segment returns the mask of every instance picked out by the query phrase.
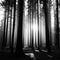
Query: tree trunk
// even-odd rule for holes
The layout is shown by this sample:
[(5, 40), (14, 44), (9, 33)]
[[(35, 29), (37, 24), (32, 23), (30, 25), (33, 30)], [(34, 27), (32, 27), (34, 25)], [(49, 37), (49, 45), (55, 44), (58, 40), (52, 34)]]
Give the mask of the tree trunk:
[(7, 5), (7, 17), (6, 24), (7, 22), (6, 27), (6, 43), (7, 41), (6, 45), (8, 46), (8, 38), (7, 40), (8, 34), (8, 26), (9, 14), (9, 5)]
[(5, 9), (5, 16), (4, 23), (4, 27), (3, 38), (2, 47), (3, 49), (6, 45), (5, 46), (6, 41), (4, 40), (6, 40), (5, 37), (5, 30), (6, 26), (5, 28), (6, 24), (5, 26), (6, 22), (6, 7)]
[(45, 24), (46, 28), (46, 47), (48, 50), (48, 52), (50, 52), (50, 48), (49, 39), (49, 34), (48, 23), (48, 9), (47, 5), (48, 1), (46, 0), (44, 1), (44, 5), (45, 17), (45, 22), (46, 26)]
[(13, 25), (13, 29), (12, 40), (11, 51), (11, 53), (13, 53), (13, 49), (14, 39), (14, 35), (15, 23), (15, 18), (16, 6), (16, 0), (14, 0), (14, 14)]
[(10, 17), (10, 34), (9, 37), (10, 35), (9, 40), (9, 46), (11, 49), (11, 31), (12, 19), (12, 5), (11, 7), (10, 14), (11, 12)]
[(22, 55), (23, 55), (22, 45), (23, 47), (22, 42), (22, 22), (23, 10), (23, 0), (18, 0), (18, 13), (19, 11), (18, 16), (18, 29), (17, 40), (16, 53), (16, 54), (20, 55), (18, 54)]
[(57, 24), (57, 33), (56, 31), (57, 35), (56, 34), (57, 38), (56, 36), (57, 40), (56, 38), (57, 46), (59, 49), (59, 24), (58, 13), (58, 0), (56, 0), (56, 12)]

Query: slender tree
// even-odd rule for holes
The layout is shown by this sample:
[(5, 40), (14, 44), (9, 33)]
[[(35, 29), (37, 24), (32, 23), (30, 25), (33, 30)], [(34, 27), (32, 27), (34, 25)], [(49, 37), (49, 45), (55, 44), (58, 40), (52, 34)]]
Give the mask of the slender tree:
[(56, 0), (56, 5), (57, 9), (56, 7), (56, 12), (57, 24), (57, 33), (56, 31), (57, 35), (55, 36), (57, 36), (56, 43), (57, 41), (57, 46), (59, 49), (59, 24), (58, 13), (58, 0)]
[(16, 0), (14, 0), (14, 7), (13, 5), (14, 9), (14, 13), (13, 24), (13, 29), (12, 40), (11, 51), (11, 53), (13, 53), (13, 49), (14, 39), (14, 34), (15, 24), (15, 20), (16, 8)]
[(7, 37), (8, 39), (8, 27), (9, 23), (8, 25), (9, 17), (9, 1), (7, 1), (7, 13), (6, 24), (7, 22), (6, 26), (6, 43), (7, 41), (6, 45), (8, 46), (9, 41), (8, 43), (9, 38), (8, 40)]
[(11, 31), (12, 19), (12, 9), (11, 0), (10, 2), (10, 33), (9, 37), (10, 35), (9, 40), (9, 45), (11, 49)]
[(39, 37), (40, 39), (39, 32), (39, 26), (40, 14), (40, 0), (37, 0), (37, 15), (38, 27), (38, 45), (37, 49), (41, 50), (40, 49), (40, 43), (39, 45), (40, 42)]

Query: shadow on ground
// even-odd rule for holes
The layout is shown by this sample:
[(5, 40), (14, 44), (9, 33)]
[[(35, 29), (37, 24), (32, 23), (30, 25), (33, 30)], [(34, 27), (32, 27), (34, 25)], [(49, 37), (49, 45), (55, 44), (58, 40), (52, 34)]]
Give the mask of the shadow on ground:
[(52, 51), (54, 52), (48, 53), (42, 51), (38, 52), (31, 52), (35, 55), (34, 56), (32, 59), (30, 56), (24, 55), (19, 54), (21, 55), (12, 54), (7, 52), (0, 52), (0, 60), (6, 59), (7, 60), (12, 60), (10, 59), (17, 60), (60, 60), (60, 49), (55, 49), (57, 50)]

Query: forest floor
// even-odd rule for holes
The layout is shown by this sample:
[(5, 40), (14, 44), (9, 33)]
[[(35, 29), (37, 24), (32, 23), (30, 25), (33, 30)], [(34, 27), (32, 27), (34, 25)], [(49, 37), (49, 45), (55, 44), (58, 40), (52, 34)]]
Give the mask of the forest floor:
[(41, 51), (34, 51), (36, 52), (29, 50), (32, 52), (28, 53), (30, 51), (26, 52), (26, 56), (27, 55), (31, 57), (32, 55), (33, 59), (34, 60), (46, 60), (44, 59), (49, 60), (60, 60), (60, 48), (52, 48), (51, 52), (44, 51), (40, 50)]
[(60, 47), (59, 49), (57, 48), (53, 50), (51, 51), (53, 52), (49, 53), (42, 51), (36, 51), (34, 52), (30, 50), (32, 54), (33, 52), (34, 55), (32, 59), (31, 56), (26, 56), (28, 55), (19, 56), (21, 55), (18, 56), (14, 54), (12, 54), (8, 51), (6, 49), (3, 53), (3, 49), (1, 52), (0, 50), (0, 60), (6, 59), (7, 60), (12, 60), (10, 59), (17, 60), (60, 60)]

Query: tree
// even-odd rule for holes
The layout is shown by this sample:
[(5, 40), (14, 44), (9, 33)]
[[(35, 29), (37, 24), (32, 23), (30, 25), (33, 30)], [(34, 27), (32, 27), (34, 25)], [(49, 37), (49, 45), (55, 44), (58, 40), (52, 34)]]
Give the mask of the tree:
[(14, 0), (14, 6), (13, 4), (14, 9), (14, 13), (13, 24), (13, 31), (12, 38), (11, 49), (11, 53), (13, 53), (13, 48), (14, 38), (14, 34), (15, 24), (15, 20), (16, 8), (16, 0)]
[(45, 22), (46, 26), (45, 24), (46, 28), (46, 47), (48, 50), (48, 52), (50, 52), (50, 48), (49, 39), (49, 34), (48, 23), (48, 6), (47, 8), (48, 1), (46, 0), (44, 0), (44, 5), (45, 17)]
[[(6, 47), (7, 39), (7, 32), (8, 22), (7, 23), (7, 28), (6, 26), (6, 18), (8, 20), (8, 18), (9, 14), (8, 12), (8, 15), (6, 15), (6, 14), (7, 10), (9, 12), (9, 11), (8, 6), (7, 4), (9, 3), (5, 0), (2, 4), (3, 7), (4, 5), (5, 9), (5, 14), (4, 25), (4, 30), (3, 37), (2, 48), (5, 48)], [(5, 17), (7, 16), (8, 17), (7, 18)], [(6, 33), (6, 37), (5, 35)], [(6, 32), (5, 33), (5, 31), (6, 31)]]
[(11, 49), (11, 37), (12, 39), (11, 35), (11, 31), (12, 19), (12, 9), (13, 5), (12, 7), (11, 2), (10, 0), (10, 33), (9, 37), (10, 35), (9, 40), (9, 46)]
[(16, 54), (17, 54), (20, 55), (18, 54), (23, 55), (23, 52), (22, 45), (23, 47), (22, 42), (22, 22), (23, 10), (23, 0), (18, 0), (18, 13), (19, 11), (18, 16), (18, 28), (17, 41), (16, 50)]
[(59, 24), (58, 13), (58, 0), (56, 0), (56, 13), (57, 25), (57, 32), (56, 32), (57, 34), (56, 37), (57, 35), (56, 40), (58, 49), (59, 47)]

